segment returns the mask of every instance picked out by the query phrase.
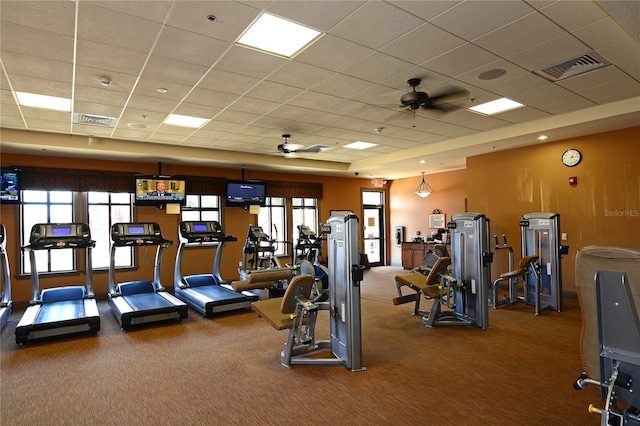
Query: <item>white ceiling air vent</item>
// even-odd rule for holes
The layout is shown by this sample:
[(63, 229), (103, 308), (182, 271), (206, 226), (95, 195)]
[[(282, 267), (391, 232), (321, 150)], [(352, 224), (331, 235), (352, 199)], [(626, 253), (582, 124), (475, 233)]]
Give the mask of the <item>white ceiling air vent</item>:
[(548, 67), (540, 70), (533, 70), (534, 73), (553, 82), (562, 80), (611, 65), (610, 61), (593, 51), (580, 56)]
[(117, 118), (101, 116), (84, 114), (78, 113), (73, 113), (73, 122), (79, 124), (91, 125), (105, 127), (114, 128), (118, 122)]

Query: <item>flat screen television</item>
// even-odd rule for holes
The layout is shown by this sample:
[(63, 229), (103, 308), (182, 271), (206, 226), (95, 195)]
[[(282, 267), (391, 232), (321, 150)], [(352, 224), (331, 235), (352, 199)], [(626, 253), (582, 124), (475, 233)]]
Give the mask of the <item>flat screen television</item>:
[(266, 182), (262, 181), (227, 180), (226, 185), (226, 189), (225, 206), (230, 207), (239, 207), (248, 208), (248, 206), (253, 205), (265, 206), (266, 188)]
[(20, 183), (20, 172), (18, 169), (8, 168), (1, 168), (0, 195), (0, 203), (5, 204), (15, 204), (20, 203), (20, 192), (21, 188)]
[(137, 206), (155, 206), (174, 203), (185, 205), (186, 201), (186, 179), (182, 177), (158, 175), (135, 175), (135, 197), (134, 204)]

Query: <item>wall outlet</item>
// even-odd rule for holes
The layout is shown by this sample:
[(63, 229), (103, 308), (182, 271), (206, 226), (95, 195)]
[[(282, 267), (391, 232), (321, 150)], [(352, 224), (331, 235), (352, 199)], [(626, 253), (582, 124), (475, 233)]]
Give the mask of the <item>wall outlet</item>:
[(567, 235), (566, 233), (562, 233), (561, 238), (564, 241), (568, 240), (567, 239)]

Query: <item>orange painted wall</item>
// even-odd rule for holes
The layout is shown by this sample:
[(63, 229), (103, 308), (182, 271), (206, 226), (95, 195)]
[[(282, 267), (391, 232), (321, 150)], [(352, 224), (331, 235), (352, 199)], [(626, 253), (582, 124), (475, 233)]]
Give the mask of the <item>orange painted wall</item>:
[[(429, 229), (428, 217), (436, 208), (445, 214), (445, 221), (449, 220), (452, 214), (460, 213), (465, 211), (465, 199), (467, 195), (467, 177), (466, 169), (427, 175), (425, 179), (435, 191), (428, 198), (422, 198), (415, 194), (415, 190), (421, 182), (422, 176), (396, 180), (390, 184), (390, 227), (392, 234), (396, 226), (405, 226), (405, 239), (409, 241), (417, 236), (418, 230), (422, 237), (429, 237), (435, 229)], [(401, 266), (401, 247), (395, 241), (391, 234), (391, 264), (395, 266)]]
[[(621, 130), (472, 157), (467, 159), (467, 187), (469, 211), (484, 213), (490, 220), (491, 234), (506, 234), (510, 243), (514, 248), (516, 260), (521, 257), (519, 220), (522, 214), (536, 212), (551, 212), (560, 214), (561, 233), (567, 233), (567, 240), (562, 243), (570, 246), (569, 255), (562, 257), (563, 291), (575, 292), (575, 255), (580, 248), (591, 245), (616, 245), (640, 249), (640, 127)], [(560, 159), (563, 152), (571, 147), (581, 151), (583, 159), (576, 167), (563, 166)], [(492, 269), (492, 277), (507, 270), (507, 252), (496, 252)], [(569, 186), (569, 179), (572, 175), (578, 178), (576, 186)]]

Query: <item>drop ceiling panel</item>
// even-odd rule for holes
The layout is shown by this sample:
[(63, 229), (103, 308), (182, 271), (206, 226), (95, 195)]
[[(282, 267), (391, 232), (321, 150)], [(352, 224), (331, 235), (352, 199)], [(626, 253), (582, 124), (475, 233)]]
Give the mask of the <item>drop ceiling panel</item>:
[(139, 52), (149, 52), (161, 28), (161, 24), (101, 7), (80, 2), (78, 14), (82, 17), (78, 24), (78, 37), (81, 39), (120, 48), (132, 50)]
[(73, 62), (74, 43), (73, 38), (66, 35), (7, 22), (2, 22), (0, 29), (0, 38), (2, 41), (2, 50), (64, 62)]
[(296, 57), (296, 61), (302, 62), (335, 71), (341, 71), (374, 51), (371, 49), (329, 34), (326, 34), (298, 55)]
[(400, 9), (387, 3), (378, 1), (370, 1), (342, 21), (331, 29), (330, 33), (368, 47), (374, 49), (378, 49), (421, 24), (423, 20)]
[(598, 49), (603, 47), (620, 41), (629, 38), (629, 33), (622, 28), (610, 17), (606, 17), (592, 23), (576, 29), (572, 33), (582, 40), (593, 49)]
[(532, 47), (560, 36), (563, 34), (563, 30), (556, 24), (545, 17), (538, 14), (532, 13), (517, 20), (501, 27), (473, 41), (477, 45), (490, 51), (502, 57), (505, 57), (527, 48)]
[(32, 77), (44, 80), (63, 82), (68, 82), (70, 77), (73, 73), (73, 66), (71, 62), (63, 62), (35, 56), (11, 52), (3, 52), (2, 59), (2, 63), (7, 71), (11, 75), (19, 75), (27, 77)]
[[(257, 16), (260, 10), (237, 2), (225, 1), (183, 1), (174, 3), (174, 8), (166, 25), (228, 42), (234, 42)], [(213, 21), (208, 20), (208, 15), (213, 15), (217, 18)]]
[(115, 71), (126, 74), (135, 75), (139, 74), (147, 58), (147, 54), (143, 53), (93, 42), (84, 40), (78, 40), (77, 47), (77, 64), (89, 67), (101, 69), (108, 71)]
[(464, 40), (429, 23), (425, 23), (416, 28), (380, 49), (383, 52), (393, 56), (415, 64), (419, 64), (464, 44)]
[[(73, 37), (74, 33), (75, 11), (75, 6), (74, 2), (61, 1), (53, 7), (47, 7), (52, 3), (40, 1), (7, 1), (2, 3), (1, 12), (0, 16), (3, 23), (3, 26), (10, 22), (34, 29), (56, 33), (69, 37)], [(8, 39), (2, 39), (4, 43)], [(46, 13), (41, 13), (46, 9)]]
[(426, 1), (404, 0), (393, 0), (388, 2), (413, 14), (425, 20), (429, 20), (435, 17), (461, 2), (457, 0), (441, 1)]
[(284, 1), (270, 2), (267, 11), (276, 15), (286, 17), (291, 20), (321, 31), (325, 32), (329, 30), (341, 21), (344, 17), (348, 16), (366, 2), (362, 1), (346, 1), (332, 2), (329, 8), (325, 1), (314, 1), (306, 0), (303, 2), (296, 0), (293, 1)]
[(345, 74), (368, 81), (376, 83), (380, 83), (393, 76), (408, 69), (412, 68), (412, 64), (408, 62), (396, 59), (390, 56), (378, 52), (374, 52), (343, 71)]
[(239, 95), (246, 93), (250, 89), (254, 88), (261, 80), (247, 76), (214, 69), (210, 69), (198, 84), (198, 87), (208, 89), (216, 90)]
[(153, 51), (154, 55), (170, 58), (179, 61), (206, 67), (210, 67), (214, 62), (220, 58), (228, 47), (228, 42), (223, 41), (213, 38), (195, 34), (189, 31), (170, 27), (166, 27), (162, 32)]
[(286, 85), (305, 89), (316, 85), (332, 76), (334, 72), (322, 68), (314, 67), (310, 65), (298, 62), (290, 61), (270, 74), (266, 80)]
[(176, 82), (180, 84), (193, 85), (203, 76), (208, 69), (208, 67), (190, 63), (171, 58), (151, 55), (148, 60), (142, 73), (142, 77), (159, 80), (167, 80)]
[(268, 76), (275, 70), (284, 64), (286, 60), (276, 56), (263, 53), (239, 46), (233, 46), (227, 53), (216, 65), (216, 69), (262, 79)]
[(488, 62), (495, 62), (500, 58), (485, 50), (470, 43), (466, 43), (439, 56), (425, 62), (419, 65), (445, 75), (456, 76), (480, 67)]
[(561, 1), (557, 1), (540, 9), (541, 12), (567, 30), (572, 31), (583, 26), (608, 16), (595, 2), (584, 2), (577, 8), (569, 2)]
[(430, 22), (468, 41), (471, 41), (503, 26), (528, 14), (533, 12), (533, 9), (526, 3), (514, 1), (464, 1), (456, 5), (430, 20)]

